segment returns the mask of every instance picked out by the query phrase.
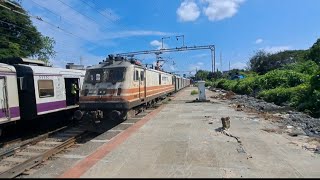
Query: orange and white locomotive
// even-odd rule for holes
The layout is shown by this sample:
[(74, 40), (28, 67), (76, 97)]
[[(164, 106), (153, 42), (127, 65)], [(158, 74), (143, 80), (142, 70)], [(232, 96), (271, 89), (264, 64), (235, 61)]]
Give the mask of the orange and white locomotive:
[(190, 84), (190, 80), (186, 78), (181, 77), (165, 72), (144, 67), (135, 60), (134, 59), (128, 60), (122, 57), (113, 57), (110, 54), (106, 60), (98, 64), (87, 69), (80, 98), (79, 111), (75, 114), (76, 118), (81, 119), (84, 114), (90, 115), (95, 119), (110, 118), (116, 120), (120, 119), (125, 120), (132, 110), (138, 110), (150, 106), (169, 95), (187, 86)]

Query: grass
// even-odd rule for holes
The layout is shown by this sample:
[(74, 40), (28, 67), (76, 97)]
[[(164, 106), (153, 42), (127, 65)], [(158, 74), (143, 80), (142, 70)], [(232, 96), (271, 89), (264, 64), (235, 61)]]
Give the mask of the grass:
[(198, 94), (198, 91), (196, 90), (192, 90), (191, 92), (191, 96), (192, 95)]

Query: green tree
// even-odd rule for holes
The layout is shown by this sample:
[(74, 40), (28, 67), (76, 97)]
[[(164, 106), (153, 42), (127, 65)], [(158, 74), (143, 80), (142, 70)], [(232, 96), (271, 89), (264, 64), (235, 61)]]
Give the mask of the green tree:
[(307, 54), (308, 50), (289, 50), (273, 54), (268, 53), (262, 50), (259, 50), (254, 56), (250, 58), (248, 65), (249, 65), (249, 70), (256, 72), (259, 74), (264, 74), (268, 72), (269, 71), (285, 67), (287, 65), (292, 63), (304, 61)]
[(320, 37), (313, 45), (310, 49), (309, 58), (319, 64), (320, 64)]
[[(7, 9), (0, 7), (0, 58), (4, 58), (17, 56), (22, 57), (37, 57), (41, 60), (45, 60), (48, 61), (49, 57), (54, 56), (55, 52), (53, 50), (54, 40), (48, 37), (43, 37), (40, 32), (38, 32), (36, 28), (32, 23), (30, 17), (19, 14)], [(1, 4), (14, 10), (22, 13), (27, 14), (27, 12), (22, 8), (16, 7), (20, 5), (14, 2), (16, 5), (4, 2), (0, 2)]]
[(49, 61), (50, 56), (51, 57), (55, 57), (56, 52), (54, 51), (54, 47), (55, 43), (54, 39), (47, 36), (41, 36), (42, 46), (42, 47), (36, 55), (37, 56), (39, 60), (46, 62), (48, 65)]
[(209, 71), (201, 70), (197, 71), (197, 73), (195, 75), (195, 79), (198, 80), (207, 80), (209, 73)]

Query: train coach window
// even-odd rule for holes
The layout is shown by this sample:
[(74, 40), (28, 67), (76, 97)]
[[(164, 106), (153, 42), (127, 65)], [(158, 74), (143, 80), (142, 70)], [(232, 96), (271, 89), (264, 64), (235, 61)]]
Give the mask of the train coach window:
[(144, 72), (142, 70), (140, 73), (140, 77), (141, 81), (144, 81)]
[(135, 70), (134, 79), (134, 81), (138, 81), (139, 79), (139, 71), (137, 70)]
[(54, 89), (53, 80), (38, 80), (38, 86), (39, 96), (40, 98), (53, 97), (54, 95)]

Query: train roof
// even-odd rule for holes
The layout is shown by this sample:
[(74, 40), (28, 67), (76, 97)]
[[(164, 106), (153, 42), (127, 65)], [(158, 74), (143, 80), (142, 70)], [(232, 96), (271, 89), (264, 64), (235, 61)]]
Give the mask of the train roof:
[(96, 65), (94, 65), (86, 69), (106, 68), (110, 68), (121, 67), (127, 67), (131, 65), (134, 65), (132, 64), (128, 61), (112, 61), (114, 62), (107, 61), (103, 61)]
[(27, 58), (15, 57), (12, 57), (8, 58), (2, 58), (0, 59), (0, 63), (3, 63), (11, 65), (18, 64), (24, 64), (40, 66), (46, 66), (46, 63), (42, 61), (38, 60), (29, 59)]
[(11, 72), (15, 73), (16, 71), (15, 67), (4, 63), (0, 63), (0, 72)]
[(67, 69), (61, 68), (49, 67), (41, 66), (27, 65), (21, 64), (18, 66), (30, 67), (36, 75), (37, 74), (41, 74), (48, 75), (52, 74), (67, 75), (80, 75), (84, 76), (86, 71), (85, 70)]

